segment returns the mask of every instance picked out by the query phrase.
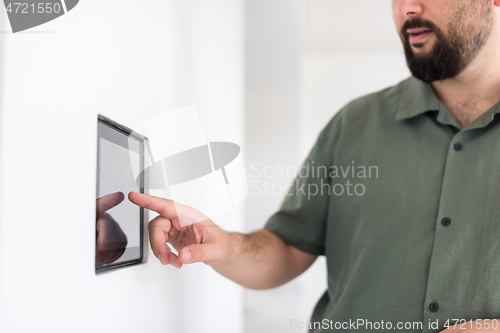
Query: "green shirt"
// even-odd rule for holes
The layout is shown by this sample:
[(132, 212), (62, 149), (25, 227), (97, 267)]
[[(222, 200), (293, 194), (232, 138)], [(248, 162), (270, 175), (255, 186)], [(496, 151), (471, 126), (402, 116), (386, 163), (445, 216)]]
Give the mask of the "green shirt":
[[(264, 226), (290, 244), (305, 252), (326, 256), (328, 275), (328, 289), (315, 307), (311, 322), (317, 326), (312, 332), (323, 332), (328, 327), (352, 332), (379, 331), (437, 332), (453, 319), (467, 320), (500, 318), (500, 119), (494, 116), (500, 112), (498, 104), (462, 130), (433, 92), (431, 86), (411, 77), (395, 86), (353, 101), (342, 109), (323, 130), (278, 212)], [(363, 326), (353, 327), (351, 322), (371, 324), (391, 323), (392, 329), (379, 329)], [(409, 329), (398, 327), (398, 323), (405, 325), (422, 323)]]

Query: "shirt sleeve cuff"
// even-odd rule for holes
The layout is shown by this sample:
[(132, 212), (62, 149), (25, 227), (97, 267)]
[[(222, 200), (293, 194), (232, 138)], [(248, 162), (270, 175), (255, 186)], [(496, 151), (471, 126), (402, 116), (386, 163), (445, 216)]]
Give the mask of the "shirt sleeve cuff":
[(291, 218), (276, 214), (269, 219), (264, 228), (269, 231), (273, 233), (279, 237), (286, 243), (297, 248), (302, 251), (310, 254), (317, 255), (324, 255), (324, 246), (319, 246), (311, 243), (305, 240), (302, 232), (299, 232), (291, 226), (298, 224), (296, 223), (298, 222)]

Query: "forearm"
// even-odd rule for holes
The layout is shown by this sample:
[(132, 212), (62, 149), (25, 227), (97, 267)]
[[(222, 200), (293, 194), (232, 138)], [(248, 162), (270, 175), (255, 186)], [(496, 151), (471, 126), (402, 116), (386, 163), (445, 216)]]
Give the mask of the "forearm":
[(220, 263), (211, 265), (216, 271), (235, 282), (247, 288), (256, 289), (267, 289), (279, 286), (293, 279), (307, 269), (314, 261), (316, 257), (312, 255), (306, 254), (287, 244), (276, 235), (265, 229), (263, 229), (247, 235), (235, 233), (228, 234), (228, 256)]
[[(248, 288), (259, 289), (273, 288), (289, 281), (303, 272), (314, 262), (316, 256), (305, 253), (292, 246), (285, 244), (279, 237), (267, 230), (263, 229), (248, 235), (226, 232), (205, 216), (191, 207), (177, 204), (173, 201), (148, 195), (132, 192), (128, 194), (130, 201), (142, 207), (156, 211), (160, 214), (150, 222), (148, 226), (152, 251), (163, 265), (171, 264), (179, 268), (186, 264), (201, 262), (211, 266), (217, 271), (228, 278)], [(175, 255), (166, 243), (168, 242), (179, 252)], [(188, 223), (184, 226), (180, 225), (179, 215)]]

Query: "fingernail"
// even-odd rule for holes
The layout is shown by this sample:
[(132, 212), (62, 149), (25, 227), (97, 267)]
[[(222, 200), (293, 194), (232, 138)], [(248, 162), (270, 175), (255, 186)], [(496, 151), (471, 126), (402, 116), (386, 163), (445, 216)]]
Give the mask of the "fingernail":
[(158, 256), (158, 258), (163, 265), (167, 264), (166, 263), (166, 259), (162, 256)]
[(175, 262), (171, 262), (171, 266), (172, 265), (177, 268), (179, 269), (181, 267), (179, 263)]
[(191, 262), (192, 257), (190, 251), (186, 251), (188, 250), (184, 251), (185, 253), (185, 258), (187, 259), (187, 263)]

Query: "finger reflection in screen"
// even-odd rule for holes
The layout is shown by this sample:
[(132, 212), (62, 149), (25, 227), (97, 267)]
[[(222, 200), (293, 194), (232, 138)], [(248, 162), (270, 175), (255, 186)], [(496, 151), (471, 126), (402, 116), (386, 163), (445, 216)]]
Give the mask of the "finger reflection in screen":
[(95, 263), (96, 267), (112, 263), (119, 259), (124, 253), (128, 243), (127, 237), (120, 226), (107, 211), (123, 202), (124, 198), (124, 194), (121, 192), (115, 192), (97, 199), (96, 202), (96, 250)]

